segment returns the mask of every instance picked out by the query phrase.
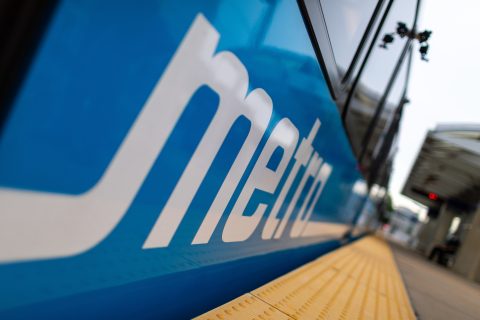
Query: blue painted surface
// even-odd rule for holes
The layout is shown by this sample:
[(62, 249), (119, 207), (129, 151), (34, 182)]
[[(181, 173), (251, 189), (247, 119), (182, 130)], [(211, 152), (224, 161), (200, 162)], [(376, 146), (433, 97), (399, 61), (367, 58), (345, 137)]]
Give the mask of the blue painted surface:
[(54, 299), (44, 302), (15, 308), (7, 310), (2, 313), (2, 318), (13, 319), (49, 319), (53, 318), (98, 319), (112, 318), (121, 319), (143, 318), (148, 319), (189, 319), (208, 311), (272, 280), (301, 265), (314, 259), (321, 253), (333, 250), (339, 246), (338, 241), (329, 241), (317, 245), (280, 251), (200, 268), (194, 271), (188, 271), (176, 273), (134, 282), (124, 285), (95, 290), (80, 294)]
[[(249, 240), (225, 244), (220, 237), (223, 226), (271, 131), (280, 119), (287, 116), (298, 129), (301, 137), (307, 136), (316, 118), (321, 118), (322, 124), (313, 146), (334, 168), (311, 220), (348, 224), (363, 202), (360, 196), (353, 193), (353, 185), (361, 178), (340, 121), (338, 113), (316, 59), (296, 3), (292, 1), (280, 1), (274, 4), (264, 1), (142, 1), (134, 4), (130, 1), (61, 1), (15, 101), (0, 140), (0, 187), (74, 194), (85, 192), (98, 181), (197, 14), (202, 13), (221, 35), (218, 50), (228, 50), (234, 53), (248, 70), (250, 88), (262, 88), (272, 97), (274, 113), (265, 133), (209, 244), (191, 246), (191, 242), (248, 132), (248, 122), (241, 119), (235, 123), (199, 190), (169, 247), (142, 251), (142, 246), (210, 121), (218, 103), (218, 96), (206, 86), (196, 92), (125, 216), (108, 237), (92, 250), (72, 257), (0, 265), (0, 317), (28, 317), (38, 315), (84, 317), (88, 316), (145, 317), (171, 316), (190, 317), (235, 297), (337, 246), (338, 242), (319, 237), (290, 239), (287, 232), (279, 240), (261, 240), (264, 219)], [(279, 191), (273, 195), (256, 190), (246, 210), (246, 216), (261, 202), (271, 207)], [(268, 166), (274, 169), (281, 154), (273, 155)]]

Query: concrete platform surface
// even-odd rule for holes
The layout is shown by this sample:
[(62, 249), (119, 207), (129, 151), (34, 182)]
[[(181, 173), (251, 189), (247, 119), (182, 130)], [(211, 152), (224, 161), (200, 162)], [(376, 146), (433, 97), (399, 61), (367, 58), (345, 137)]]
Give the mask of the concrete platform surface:
[(428, 320), (433, 319), (437, 320), (446, 319), (450, 320), (467, 319), (480, 319), (480, 285), (469, 281), (449, 270), (443, 267), (430, 262), (417, 253), (391, 243), (391, 247), (393, 251), (395, 259), (405, 282), (411, 301), (416, 312), (419, 320)]

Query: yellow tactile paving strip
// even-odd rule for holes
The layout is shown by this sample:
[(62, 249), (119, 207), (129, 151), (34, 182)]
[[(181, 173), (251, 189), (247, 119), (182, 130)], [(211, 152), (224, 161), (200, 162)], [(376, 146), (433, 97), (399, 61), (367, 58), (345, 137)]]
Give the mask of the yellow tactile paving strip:
[(227, 320), (236, 319), (257, 319), (261, 320), (274, 319), (404, 319), (415, 319), (414, 313), (401, 278), (388, 245), (382, 240), (373, 236), (364, 238), (309, 263), (249, 293), (227, 303), (200, 316), (195, 319)]

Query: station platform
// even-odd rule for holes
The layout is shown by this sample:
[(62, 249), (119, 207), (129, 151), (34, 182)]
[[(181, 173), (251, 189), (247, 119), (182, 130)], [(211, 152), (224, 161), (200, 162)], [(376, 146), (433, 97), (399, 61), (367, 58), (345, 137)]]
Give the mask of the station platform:
[(196, 318), (201, 320), (260, 319), (258, 320), (277, 319), (416, 319), (402, 279), (399, 273), (391, 251), (387, 243), (383, 240), (373, 236), (369, 236), (356, 241), (317, 259), (259, 288), (237, 298)]
[(449, 320), (453, 319), (460, 320), (469, 320), (480, 319), (480, 284), (470, 281), (449, 269), (429, 261), (423, 256), (416, 252), (407, 249), (391, 242), (390, 244), (399, 270), (403, 278), (413, 306), (417, 315), (419, 320)]

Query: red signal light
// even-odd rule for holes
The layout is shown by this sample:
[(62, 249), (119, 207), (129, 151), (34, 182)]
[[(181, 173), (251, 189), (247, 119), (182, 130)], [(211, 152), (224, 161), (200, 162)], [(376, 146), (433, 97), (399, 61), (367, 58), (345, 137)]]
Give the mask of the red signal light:
[(428, 195), (428, 197), (429, 199), (434, 201), (437, 200), (438, 200), (438, 195), (434, 193), (430, 192)]

